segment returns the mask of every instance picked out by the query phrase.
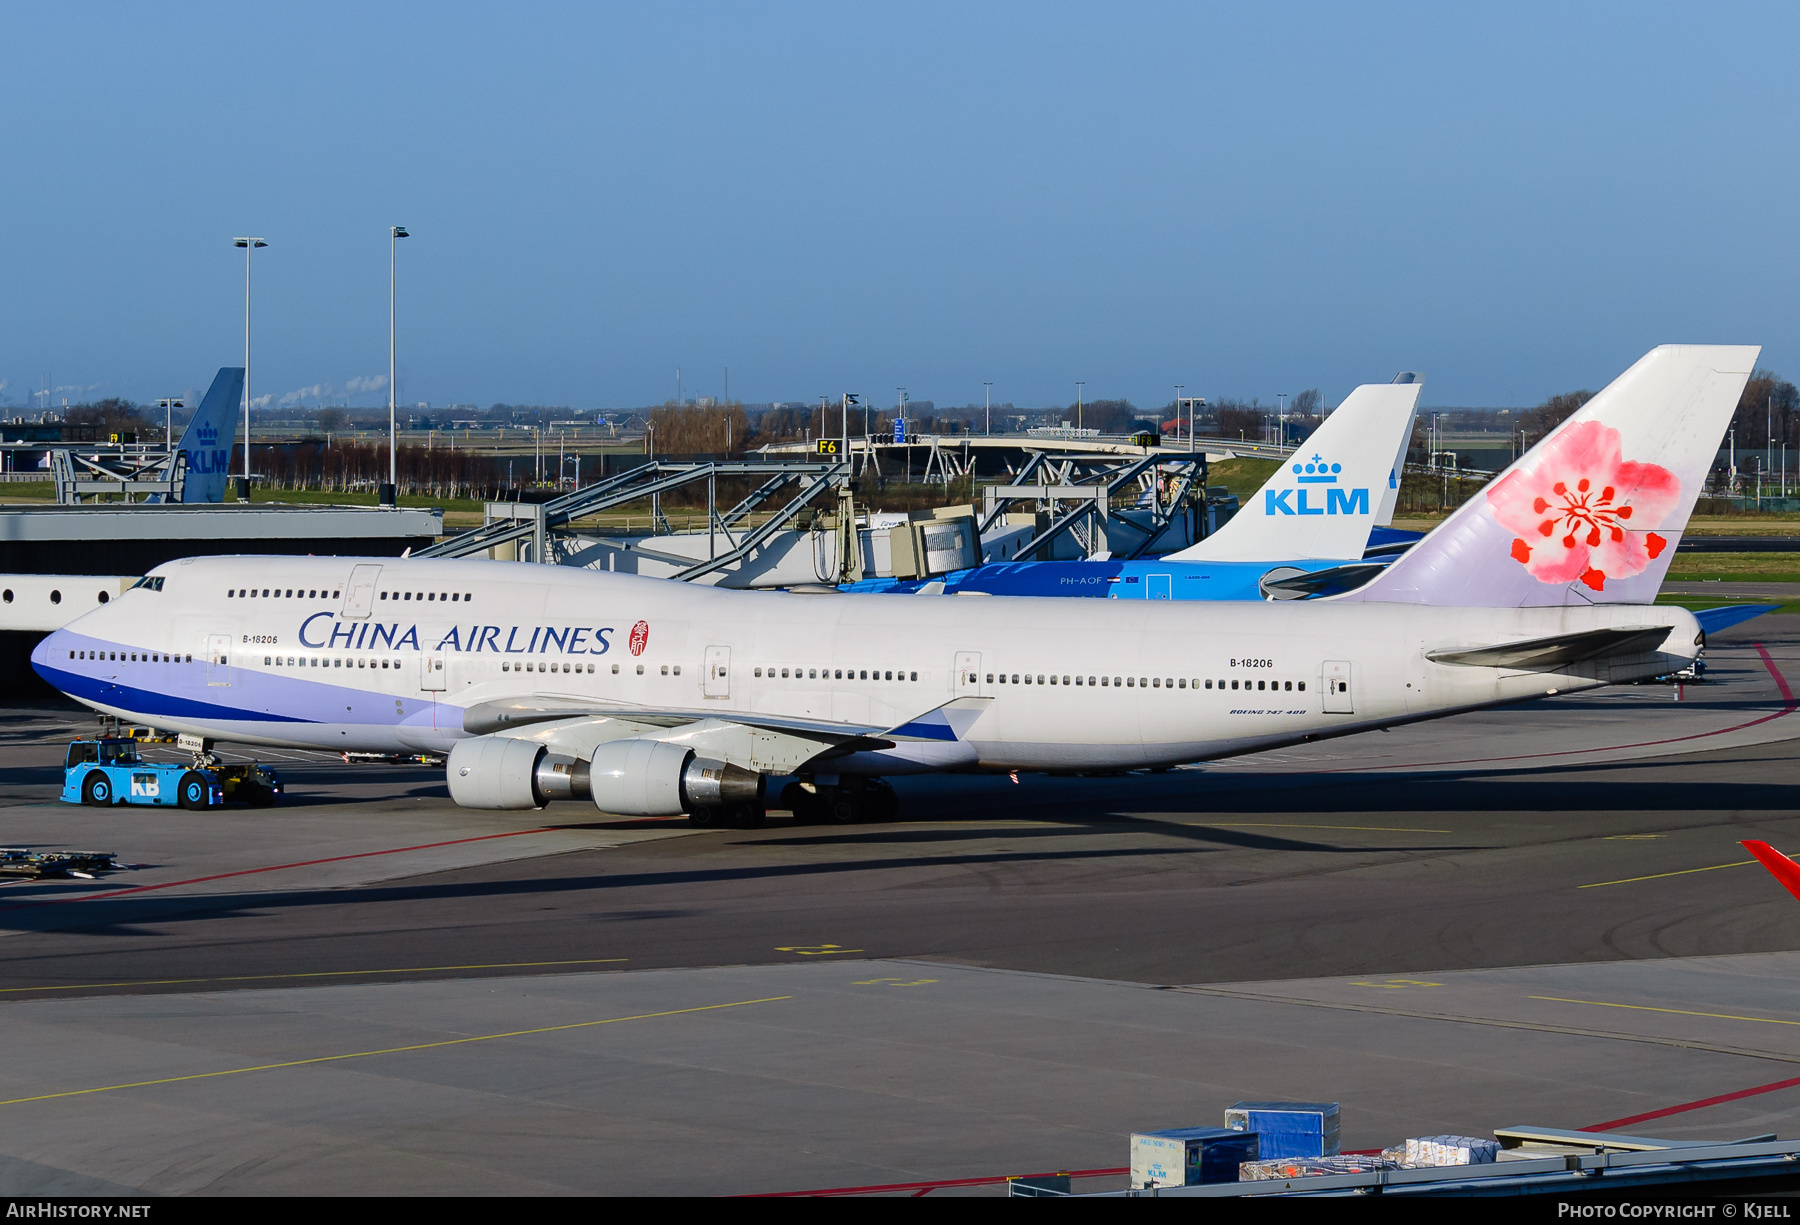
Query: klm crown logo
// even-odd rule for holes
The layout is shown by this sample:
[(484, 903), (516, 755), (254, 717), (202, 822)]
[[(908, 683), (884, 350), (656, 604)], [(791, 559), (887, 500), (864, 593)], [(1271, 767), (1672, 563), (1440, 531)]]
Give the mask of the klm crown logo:
[[(1266, 515), (1367, 515), (1371, 513), (1369, 492), (1367, 488), (1345, 489), (1337, 487), (1343, 470), (1341, 463), (1327, 463), (1316, 453), (1308, 462), (1292, 464), (1292, 471), (1301, 489), (1264, 490)], [(1327, 486), (1325, 506), (1309, 505), (1307, 486)]]
[(1293, 465), (1293, 471), (1299, 478), (1299, 484), (1335, 484), (1342, 469), (1341, 464), (1326, 464), (1316, 452), (1311, 461), (1303, 465), (1297, 463)]
[(217, 442), (218, 432), (210, 423), (203, 423), (195, 436), (199, 444), (204, 447), (211, 447)]

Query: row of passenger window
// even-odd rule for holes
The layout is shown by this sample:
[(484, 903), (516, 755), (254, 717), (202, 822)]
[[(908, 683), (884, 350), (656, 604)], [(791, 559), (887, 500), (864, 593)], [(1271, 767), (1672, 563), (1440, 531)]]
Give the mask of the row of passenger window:
[[(988, 673), (988, 684), (1024, 684), (1102, 687), (1154, 688), (1209, 690), (1216, 688), (1214, 680), (1200, 678), (1075, 676), (1066, 675), (1024, 674)], [(1254, 686), (1255, 690), (1293, 690), (1306, 691), (1306, 682), (1257, 680)], [(1240, 689), (1240, 680), (1230, 680), (1229, 689)], [(1225, 679), (1216, 682), (1217, 689), (1224, 690), (1228, 687)], [(1250, 680), (1242, 680), (1242, 689), (1252, 689)]]
[(229, 589), (226, 594), (227, 598), (303, 598), (310, 599), (327, 598), (336, 599), (342, 594), (339, 590), (314, 589)]
[[(792, 679), (863, 680), (918, 682), (919, 674), (915, 671), (909, 673), (903, 670), (889, 670), (884, 673), (882, 669), (864, 670), (850, 669), (825, 669), (779, 668), (779, 679), (789, 679), (791, 670)], [(778, 670), (774, 667), (757, 667), (752, 670), (755, 677), (777, 678)]]
[[(226, 598), (275, 598), (336, 599), (341, 597), (341, 589), (276, 588), (272, 589), (251, 588), (247, 589), (228, 589)], [(404, 592), (391, 592), (381, 591), (377, 596), (381, 600), (464, 602), (472, 602), (472, 593)]]
[(447, 593), (425, 592), (417, 593), (409, 592), (392, 592), (382, 591), (377, 595), (380, 600), (410, 601), (415, 599), (422, 601), (467, 602), (472, 600), (472, 593)]
[(332, 657), (290, 656), (286, 657), (278, 656), (264, 656), (264, 666), (299, 668), (361, 668), (400, 669), (403, 662), (398, 659), (350, 658)]
[(106, 660), (124, 662), (192, 663), (194, 658), (190, 655), (186, 656), (147, 652), (98, 651), (86, 650), (77, 651), (71, 650), (68, 655), (71, 660)]

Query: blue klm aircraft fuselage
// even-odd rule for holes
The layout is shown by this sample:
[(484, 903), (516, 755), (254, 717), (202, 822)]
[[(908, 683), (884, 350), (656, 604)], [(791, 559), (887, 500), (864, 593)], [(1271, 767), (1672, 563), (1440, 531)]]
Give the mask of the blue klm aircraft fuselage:
[(1416, 374), (1401, 374), (1391, 383), (1358, 386), (1310, 437), (1305, 450), (1284, 461), (1236, 515), (1210, 537), (1160, 559), (992, 563), (932, 579), (872, 579), (844, 586), (845, 591), (1232, 601), (1299, 598), (1341, 592), (1364, 582), (1419, 536), (1386, 528), (1398, 495), (1398, 482), (1421, 384)]
[[(1275, 562), (1185, 561), (1169, 557), (1131, 560), (1020, 562), (993, 563), (928, 579), (873, 578), (842, 586), (845, 592), (909, 594), (941, 582), (943, 595), (968, 594), (1126, 599), (1231, 600), (1264, 600), (1262, 581), (1274, 569), (1313, 573), (1345, 567), (1342, 559), (1304, 559)], [(1377, 526), (1370, 531), (1369, 546), (1373, 556), (1395, 557), (1422, 534)]]

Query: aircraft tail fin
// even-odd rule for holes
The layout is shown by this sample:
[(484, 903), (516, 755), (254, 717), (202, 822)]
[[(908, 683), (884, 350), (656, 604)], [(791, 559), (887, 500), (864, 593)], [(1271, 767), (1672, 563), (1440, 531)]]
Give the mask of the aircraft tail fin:
[(178, 449), (186, 455), (186, 473), (182, 499), (183, 503), (216, 503), (224, 501), (234, 438), (234, 423), (242, 401), (245, 371), (241, 366), (220, 368), (178, 443)]
[(1371, 528), (1392, 487), (1397, 492), (1396, 451), (1403, 456), (1422, 385), (1413, 375), (1412, 381), (1358, 386), (1231, 520), (1211, 536), (1168, 557), (1180, 561), (1276, 561), (1294, 559), (1359, 560), (1363, 555)]
[[(1401, 432), (1397, 445), (1397, 451), (1389, 471), (1373, 521), (1373, 527), (1387, 528), (1391, 525), (1396, 508), (1401, 478), (1404, 472), (1406, 457), (1411, 445), (1413, 433), (1412, 424), (1416, 416), (1416, 400), (1415, 412), (1408, 420), (1406, 428)], [(1393, 384), (1423, 383), (1423, 376), (1416, 372), (1401, 372), (1392, 380)]]
[(1765, 842), (1756, 840), (1749, 840), (1740, 842), (1796, 899), (1800, 899), (1800, 865)]
[(1652, 603), (1759, 354), (1758, 346), (1664, 345), (1648, 353), (1371, 582), (1340, 598), (1359, 601), (1490, 607)]

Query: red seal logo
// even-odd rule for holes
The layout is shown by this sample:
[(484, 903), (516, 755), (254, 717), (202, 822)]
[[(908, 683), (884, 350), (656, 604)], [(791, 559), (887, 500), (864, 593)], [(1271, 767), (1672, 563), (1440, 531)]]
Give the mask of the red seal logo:
[(628, 641), (630, 651), (633, 656), (640, 656), (647, 646), (649, 627), (646, 621), (640, 620), (631, 629)]

